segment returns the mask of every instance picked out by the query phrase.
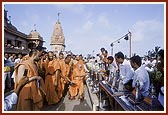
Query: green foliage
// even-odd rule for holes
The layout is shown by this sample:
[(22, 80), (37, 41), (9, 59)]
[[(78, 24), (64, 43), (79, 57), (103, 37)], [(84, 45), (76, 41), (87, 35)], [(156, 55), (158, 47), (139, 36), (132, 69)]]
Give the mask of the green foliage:
[(155, 70), (151, 72), (149, 72), (149, 75), (151, 83), (157, 83), (158, 82), (162, 83), (164, 79), (162, 72), (158, 71), (159, 70)]
[(155, 80), (161, 82), (162, 82), (162, 73), (160, 71), (156, 71), (155, 74)]

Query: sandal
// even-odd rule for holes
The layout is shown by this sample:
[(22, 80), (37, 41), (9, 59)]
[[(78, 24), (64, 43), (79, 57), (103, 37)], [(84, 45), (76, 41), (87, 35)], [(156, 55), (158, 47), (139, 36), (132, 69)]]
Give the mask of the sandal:
[(70, 100), (74, 100), (76, 98), (74, 96), (70, 96), (69, 99)]

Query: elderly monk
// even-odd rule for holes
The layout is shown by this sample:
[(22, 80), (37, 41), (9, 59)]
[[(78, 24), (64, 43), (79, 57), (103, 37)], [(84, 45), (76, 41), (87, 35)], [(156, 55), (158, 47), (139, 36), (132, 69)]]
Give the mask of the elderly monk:
[(59, 100), (57, 89), (58, 85), (58, 79), (56, 74), (58, 73), (56, 72), (59, 68), (58, 61), (54, 59), (53, 60), (54, 53), (50, 51), (48, 54), (48, 58), (46, 62), (45, 63), (46, 76), (45, 81), (46, 97), (46, 99), (48, 103), (48, 105), (56, 104)]
[(69, 89), (70, 95), (69, 99), (71, 100), (75, 99), (75, 97), (78, 93), (78, 89), (79, 91), (79, 98), (77, 98), (83, 100), (84, 99), (83, 95), (84, 87), (83, 81), (85, 78), (86, 74), (84, 70), (82, 65), (80, 64), (78, 64), (76, 68), (74, 68), (72, 76), (71, 80), (72, 78), (72, 83), (75, 85), (70, 85)]
[[(42, 79), (40, 80), (36, 80), (29, 83), (24, 86), (20, 92), (19, 97), (18, 95), (18, 99), (17, 108), (16, 109), (20, 111), (30, 111), (35, 110), (33, 111), (40, 110), (41, 107), (42, 109), (43, 103), (43, 96), (42, 92), (45, 93), (44, 87), (44, 83)], [(15, 68), (15, 88), (17, 88), (17, 86), (20, 80), (24, 77), (33, 78), (31, 77), (38, 76), (38, 69), (36, 64), (34, 63), (40, 59), (38, 59), (39, 55), (39, 51), (35, 49), (32, 49), (29, 54), (29, 59), (24, 61), (23, 62), (18, 64)]]
[(77, 61), (74, 65), (74, 70), (79, 64), (82, 65), (82, 69), (85, 70), (84, 65), (83, 58), (82, 60), (81, 56), (77, 55), (76, 57), (76, 61)]

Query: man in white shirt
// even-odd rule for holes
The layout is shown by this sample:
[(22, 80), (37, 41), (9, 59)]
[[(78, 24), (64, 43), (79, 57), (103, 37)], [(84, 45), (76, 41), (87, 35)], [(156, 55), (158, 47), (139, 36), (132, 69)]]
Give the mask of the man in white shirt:
[(15, 58), (14, 65), (16, 65), (22, 61), (22, 54), (20, 53), (19, 52), (18, 57), (16, 60)]
[(133, 79), (132, 86), (134, 89), (137, 80), (139, 81), (140, 85), (140, 90), (142, 94), (144, 97), (148, 96), (149, 93), (148, 92), (150, 84), (150, 82), (149, 75), (147, 71), (144, 67), (144, 66), (141, 65), (142, 61), (141, 63), (141, 57), (139, 57), (138, 55), (136, 56), (131, 57), (130, 61), (131, 63), (132, 69), (133, 67), (135, 71)]
[[(4, 89), (10, 89), (11, 87), (11, 67), (15, 65), (13, 63), (9, 58), (9, 54), (8, 53), (4, 53)], [(5, 87), (6, 86), (8, 87)]]
[(131, 67), (129, 62), (124, 58), (124, 54), (121, 52), (119, 52), (115, 54), (115, 56), (116, 62), (119, 68), (120, 74), (120, 80), (121, 78), (124, 85), (127, 84), (131, 79), (132, 81), (133, 75), (133, 71)]
[(103, 60), (104, 56), (105, 48), (101, 48), (100, 51), (101, 49), (101, 54), (99, 55), (101, 62)]
[(113, 64), (114, 58), (111, 56), (110, 56), (107, 58), (108, 62), (107, 60), (108, 68), (108, 74), (107, 72), (108, 77), (108, 81), (111, 85), (112, 83), (112, 79), (113, 81), (114, 76), (116, 73), (116, 67), (114, 63)]
[(146, 63), (145, 69), (149, 72), (153, 72), (155, 69), (156, 61), (155, 57), (150, 57), (150, 60), (147, 62)]

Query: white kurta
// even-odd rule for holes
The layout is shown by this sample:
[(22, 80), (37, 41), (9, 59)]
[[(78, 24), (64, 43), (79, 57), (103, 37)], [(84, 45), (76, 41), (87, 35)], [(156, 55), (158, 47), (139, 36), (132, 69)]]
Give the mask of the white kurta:
[(140, 90), (143, 96), (148, 96), (149, 93), (148, 92), (150, 86), (150, 82), (149, 75), (147, 71), (144, 67), (145, 66), (140, 66), (136, 71), (135, 69), (133, 80), (132, 87), (135, 87), (136, 81), (138, 80), (140, 84)]
[(123, 81), (122, 81), (124, 85), (126, 83), (133, 78), (133, 69), (131, 67), (130, 63), (125, 59), (123, 63), (119, 65), (120, 73), (120, 75)]
[(115, 67), (114, 63), (110, 63), (112, 64), (109, 64), (108, 69), (111, 75), (111, 73), (114, 73), (115, 75), (116, 71), (116, 65)]

